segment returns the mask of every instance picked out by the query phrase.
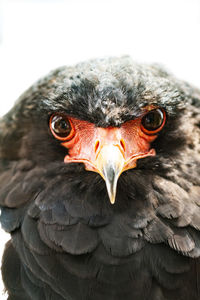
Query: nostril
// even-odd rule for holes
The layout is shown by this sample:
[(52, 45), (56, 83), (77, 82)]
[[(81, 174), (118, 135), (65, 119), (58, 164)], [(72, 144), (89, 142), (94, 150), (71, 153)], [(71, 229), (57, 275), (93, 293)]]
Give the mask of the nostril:
[(125, 151), (125, 143), (123, 139), (121, 139), (120, 142), (120, 144), (123, 150)]
[(99, 147), (100, 142), (99, 141), (98, 139), (95, 143), (95, 150), (94, 148), (95, 152), (96, 153)]

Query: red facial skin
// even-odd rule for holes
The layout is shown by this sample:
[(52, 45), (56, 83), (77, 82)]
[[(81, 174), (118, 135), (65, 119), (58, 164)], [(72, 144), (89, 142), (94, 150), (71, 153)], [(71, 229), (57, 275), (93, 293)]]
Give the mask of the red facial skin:
[[(76, 162), (80, 162), (84, 163), (86, 170), (94, 171), (100, 173), (96, 166), (96, 161), (101, 150), (104, 146), (109, 145), (117, 146), (122, 154), (123, 155), (124, 163), (123, 171), (136, 167), (137, 160), (149, 156), (153, 156), (156, 154), (155, 150), (151, 148), (151, 144), (157, 137), (157, 133), (163, 128), (166, 117), (163, 111), (164, 119), (162, 125), (156, 130), (152, 132), (146, 131), (141, 122), (142, 117), (149, 111), (156, 108), (151, 106), (150, 106), (144, 109), (144, 114), (139, 118), (126, 122), (119, 128), (115, 127), (102, 128), (98, 127), (91, 123), (73, 118), (72, 117), (68, 118), (72, 127), (72, 130), (69, 137), (63, 138), (58, 138), (52, 129), (51, 130), (54, 136), (60, 140), (62, 145), (68, 149), (68, 155), (65, 156), (64, 161), (65, 163)], [(51, 122), (49, 127), (51, 128)]]

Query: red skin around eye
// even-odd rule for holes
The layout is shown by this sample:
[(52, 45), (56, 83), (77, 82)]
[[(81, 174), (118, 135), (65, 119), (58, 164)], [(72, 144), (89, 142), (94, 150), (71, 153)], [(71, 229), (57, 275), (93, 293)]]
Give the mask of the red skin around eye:
[(51, 131), (55, 138), (61, 141), (65, 141), (70, 140), (74, 137), (75, 133), (75, 129), (72, 121), (68, 118), (67, 119), (69, 122), (71, 126), (71, 129), (70, 134), (65, 137), (62, 137), (56, 134), (53, 129), (52, 126), (52, 119), (54, 118), (55, 114), (53, 114), (50, 118), (49, 122), (49, 126)]
[[(160, 127), (153, 131), (147, 130), (141, 123), (141, 127), (142, 131), (148, 135), (155, 135), (159, 132), (161, 131), (165, 124), (166, 120), (166, 115), (164, 110), (163, 109), (159, 109), (162, 111), (163, 117), (162, 123)], [(154, 108), (155, 110), (155, 107)]]
[(75, 133), (73, 138), (71, 140), (62, 142), (62, 145), (68, 149), (68, 156), (67, 154), (64, 161), (67, 163), (70, 162), (83, 162), (88, 170), (96, 171), (94, 167), (95, 161), (97, 157), (103, 146), (111, 144), (118, 147), (123, 155), (126, 162), (126, 166), (124, 170), (135, 167), (137, 159), (155, 155), (155, 150), (151, 148), (151, 143), (157, 138), (157, 134), (151, 135), (147, 134), (142, 130), (141, 125), (141, 118), (140, 118), (126, 122), (120, 127), (109, 127), (105, 128), (95, 127), (95, 125), (86, 121), (79, 120), (74, 118), (70, 118), (70, 120), (73, 124)]
[[(98, 171), (95, 166), (95, 163), (99, 154), (104, 147), (105, 146), (114, 146), (114, 149), (118, 148), (123, 156), (124, 166), (123, 170), (134, 168), (138, 159), (149, 156), (153, 156), (156, 154), (155, 150), (151, 148), (151, 144), (157, 137), (158, 132), (163, 129), (166, 119), (165, 111), (162, 108), (163, 116), (163, 121), (161, 126), (154, 131), (149, 131), (143, 127), (141, 121), (143, 116), (150, 111), (157, 109), (153, 104), (144, 108), (142, 116), (134, 120), (126, 122), (119, 127), (109, 127), (105, 128), (97, 127), (92, 123), (71, 117), (67, 118), (71, 126), (71, 132), (65, 137), (59, 137), (53, 130), (51, 126), (52, 119), (55, 115), (51, 115), (49, 126), (54, 137), (61, 141), (61, 145), (68, 149), (68, 153), (64, 159), (65, 163), (76, 162), (80, 162), (84, 163), (87, 170)], [(66, 114), (62, 116), (66, 119)]]

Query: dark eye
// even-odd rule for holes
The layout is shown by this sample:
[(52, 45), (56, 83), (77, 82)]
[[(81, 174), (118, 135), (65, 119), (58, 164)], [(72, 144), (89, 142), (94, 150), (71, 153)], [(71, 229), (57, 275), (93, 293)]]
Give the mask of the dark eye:
[(50, 117), (50, 121), (49, 125), (52, 133), (57, 139), (65, 141), (66, 140), (70, 140), (74, 135), (74, 128), (72, 123), (66, 115), (62, 114), (54, 114)]
[(154, 109), (144, 115), (141, 121), (141, 127), (144, 133), (145, 132), (146, 134), (150, 134), (150, 135), (158, 133), (163, 127), (165, 123), (166, 116), (164, 111), (160, 109)]

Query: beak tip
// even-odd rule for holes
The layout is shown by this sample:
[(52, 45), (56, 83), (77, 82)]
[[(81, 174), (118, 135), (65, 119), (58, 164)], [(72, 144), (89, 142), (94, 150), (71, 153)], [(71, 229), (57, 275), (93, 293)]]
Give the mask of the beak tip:
[(110, 199), (110, 202), (113, 206), (115, 203), (115, 197), (114, 199)]
[(112, 183), (108, 180), (104, 180), (106, 181), (107, 190), (109, 199), (111, 204), (113, 205), (115, 203), (116, 197), (117, 182), (114, 182), (114, 184), (110, 184)]

